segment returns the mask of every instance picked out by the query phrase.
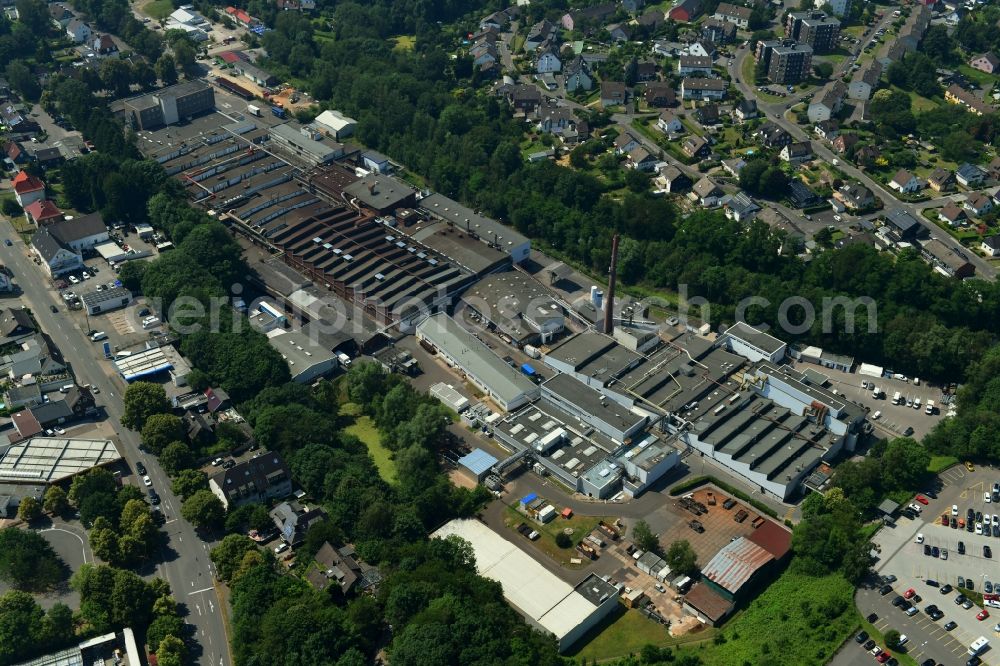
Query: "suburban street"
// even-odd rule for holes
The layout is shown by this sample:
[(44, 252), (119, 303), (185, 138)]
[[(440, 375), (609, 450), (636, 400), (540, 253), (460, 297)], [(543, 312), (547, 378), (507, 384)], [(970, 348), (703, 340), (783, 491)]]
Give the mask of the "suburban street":
[[(832, 164), (836, 159), (838, 168), (850, 177), (859, 181), (885, 202), (885, 209), (900, 208), (907, 212), (930, 232), (931, 236), (937, 238), (949, 246), (962, 252), (974, 266), (979, 277), (993, 280), (997, 275), (997, 269), (976, 253), (962, 246), (945, 232), (926, 219), (921, 213), (926, 208), (938, 207), (943, 204), (940, 199), (914, 203), (900, 201), (895, 194), (864, 172), (832, 152), (825, 144), (819, 141), (813, 141), (811, 134), (786, 117), (785, 112), (789, 102), (767, 103), (758, 101), (758, 108), (766, 117), (787, 131), (794, 138), (799, 141), (809, 141), (816, 156)], [(741, 46), (733, 63), (730, 67), (730, 74), (744, 96), (750, 99), (756, 99), (756, 91), (753, 85), (741, 79), (738, 74), (741, 69), (743, 59), (753, 55), (750, 50)]]
[[(199, 664), (225, 666), (231, 662), (221, 603), (214, 586), (214, 575), (208, 552), (212, 544), (203, 541), (188, 522), (179, 517), (181, 502), (171, 491), (169, 479), (154, 457), (139, 452), (139, 435), (121, 426), (123, 382), (115, 376), (98, 343), (93, 343), (73, 320), (57, 293), (30, 257), (30, 251), (20, 239), (7, 219), (2, 217), (3, 237), (12, 240), (13, 246), (0, 245), (0, 261), (12, 272), (23, 293), (20, 299), (30, 307), (42, 330), (46, 332), (72, 366), (77, 383), (100, 387), (97, 403), (105, 408), (108, 423), (117, 431), (121, 453), (132, 470), (139, 459), (145, 464), (154, 487), (162, 498), (161, 507), (167, 520), (162, 529), (166, 536), (160, 562), (143, 575), (162, 577), (168, 582), (178, 603), (188, 611), (186, 620), (192, 627), (192, 661)], [(50, 312), (50, 304), (59, 307), (58, 313)], [(137, 483), (136, 476), (131, 476), (125, 482)]]

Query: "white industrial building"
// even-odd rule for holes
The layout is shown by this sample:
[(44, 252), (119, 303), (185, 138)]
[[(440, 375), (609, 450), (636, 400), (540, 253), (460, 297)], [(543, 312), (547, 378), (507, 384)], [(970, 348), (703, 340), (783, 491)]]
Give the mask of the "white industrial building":
[(432, 534), (435, 538), (460, 537), (472, 546), (479, 575), (500, 582), (505, 599), (534, 627), (555, 636), (560, 651), (564, 652), (618, 607), (618, 588), (592, 573), (574, 587), (551, 572), (529, 555), (479, 521), (471, 519), (457, 519), (449, 522)]
[(127, 289), (123, 287), (115, 287), (95, 291), (87, 292), (82, 295), (82, 301), (85, 308), (90, 315), (94, 315), (126, 307), (132, 302), (132, 293)]
[(175, 386), (187, 386), (187, 378), (191, 371), (191, 367), (178, 351), (169, 345), (153, 347), (124, 356), (116, 357), (114, 364), (117, 370), (126, 382), (131, 382), (164, 372), (168, 372), (172, 382)]
[(337, 358), (333, 352), (326, 349), (310, 339), (300, 331), (295, 331), (280, 329), (275, 329), (266, 334), (272, 348), (279, 352), (288, 365), (291, 375), (292, 381), (299, 383), (307, 383), (330, 373), (339, 366)]
[(319, 114), (314, 121), (319, 128), (339, 141), (354, 134), (357, 125), (357, 121), (344, 115), (340, 112), (335, 110), (328, 110)]
[(272, 141), (296, 156), (314, 166), (322, 164), (328, 164), (344, 155), (343, 145), (332, 145), (310, 138), (301, 132), (286, 124), (280, 124), (270, 128), (269, 133)]
[(742, 356), (754, 362), (764, 360), (777, 363), (783, 359), (787, 350), (787, 344), (782, 341), (743, 322), (738, 322), (727, 329), (720, 339), (729, 350)]
[(120, 460), (121, 456), (113, 441), (84, 439), (36, 437), (10, 445), (3, 453), (0, 463), (0, 483), (50, 484), (59, 482), (94, 468), (111, 464)]
[(464, 396), (451, 385), (441, 382), (432, 386), (428, 393), (439, 400), (447, 407), (451, 409), (456, 413), (460, 413), (469, 407), (470, 403), (469, 399)]
[(461, 370), (469, 381), (482, 390), (503, 410), (511, 411), (538, 397), (540, 393), (539, 387), (505, 362), (493, 351), (474, 335), (445, 313), (436, 313), (425, 318), (416, 326), (416, 338), (430, 351), (436, 353), (450, 365)]

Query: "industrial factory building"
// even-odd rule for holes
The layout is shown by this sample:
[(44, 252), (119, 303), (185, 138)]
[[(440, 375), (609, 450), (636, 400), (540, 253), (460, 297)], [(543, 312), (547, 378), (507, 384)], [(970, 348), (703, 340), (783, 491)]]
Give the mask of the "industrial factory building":
[(464, 292), (462, 300), (486, 322), (495, 326), (498, 332), (513, 344), (520, 346), (538, 343), (545, 344), (564, 329), (565, 323), (564, 308), (556, 302), (551, 292), (531, 277), (516, 271), (487, 275)]

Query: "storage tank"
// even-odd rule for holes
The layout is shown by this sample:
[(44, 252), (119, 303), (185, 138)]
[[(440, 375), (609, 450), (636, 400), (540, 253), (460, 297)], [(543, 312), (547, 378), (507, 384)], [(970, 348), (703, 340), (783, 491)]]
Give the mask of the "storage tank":
[(603, 291), (596, 286), (592, 286), (590, 294), (591, 296), (591, 302), (597, 309), (601, 309), (603, 306)]

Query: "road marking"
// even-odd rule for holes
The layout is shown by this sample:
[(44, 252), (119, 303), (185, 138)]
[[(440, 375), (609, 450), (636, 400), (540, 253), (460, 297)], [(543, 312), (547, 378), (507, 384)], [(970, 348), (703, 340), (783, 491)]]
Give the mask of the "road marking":
[[(209, 587), (207, 587), (202, 589), (189, 592), (189, 596), (192, 595), (202, 593), (204, 592), (213, 590), (215, 588)], [(193, 586), (194, 582), (192, 581), (191, 585)]]
[(177, 521), (177, 519), (171, 519), (167, 521), (163, 524), (170, 524)]
[(203, 615), (202, 614), (202, 611), (199, 604), (195, 604), (199, 616)]

